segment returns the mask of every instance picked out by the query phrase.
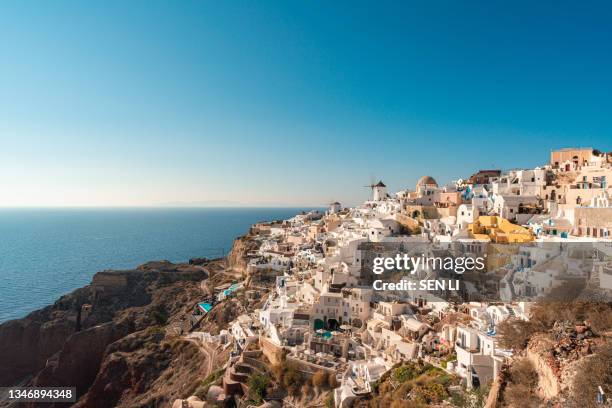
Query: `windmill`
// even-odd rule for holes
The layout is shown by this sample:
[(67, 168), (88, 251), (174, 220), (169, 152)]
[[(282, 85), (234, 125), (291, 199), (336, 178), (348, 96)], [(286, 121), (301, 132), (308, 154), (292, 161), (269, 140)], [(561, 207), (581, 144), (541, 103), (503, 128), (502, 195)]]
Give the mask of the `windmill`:
[(335, 214), (341, 211), (342, 210), (342, 206), (340, 202), (332, 198), (333, 199), (328, 200), (328, 214)]
[(386, 185), (381, 180), (376, 183), (375, 182), (375, 178), (371, 176), (371, 180), (370, 185), (363, 186), (372, 190), (372, 201), (379, 201), (388, 197)]

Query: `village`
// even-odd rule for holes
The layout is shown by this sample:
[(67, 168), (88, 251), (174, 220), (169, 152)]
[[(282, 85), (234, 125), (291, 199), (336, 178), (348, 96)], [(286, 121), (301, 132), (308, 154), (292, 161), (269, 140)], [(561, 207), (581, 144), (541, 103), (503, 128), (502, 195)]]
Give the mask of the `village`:
[[(374, 392), (384, 375), (403, 362), (422, 361), (458, 380), (451, 388), (469, 390), (496, 383), (504, 365), (513, 357), (513, 351), (499, 344), (498, 326), (508, 319), (528, 321), (533, 302), (564, 287), (567, 277), (582, 278), (583, 293), (609, 302), (612, 289), (612, 189), (606, 181), (612, 179), (612, 155), (590, 148), (569, 148), (551, 151), (549, 162), (536, 168), (504, 171), (491, 169), (481, 170), (470, 176), (441, 186), (431, 176), (420, 177), (414, 189), (390, 193), (383, 181), (371, 184), (371, 198), (352, 209), (333, 201), (326, 210), (305, 212), (288, 219), (254, 224), (245, 239), (244, 264), (234, 280), (210, 291), (210, 296), (195, 307), (188, 336), (218, 348), (231, 350), (219, 385), (212, 396), (218, 401), (244, 401), (249, 395), (249, 377), (255, 373), (266, 374), (268, 366), (290, 361), (306, 378), (326, 373), (336, 407), (350, 407)], [(371, 266), (379, 247), (444, 245), (463, 248), (463, 253), (484, 253), (501, 244), (511, 249), (494, 264), (498, 281), (493, 287), (493, 296), (481, 301), (468, 299), (459, 303), (436, 292), (423, 297), (417, 292), (382, 291)], [(241, 294), (260, 303), (238, 316), (216, 335), (202, 331), (197, 324), (219, 304)], [(425, 268), (414, 276), (402, 276), (408, 280), (436, 277), (434, 270)], [(269, 404), (281, 398), (270, 392), (261, 400)], [(198, 406), (196, 401), (182, 401), (183, 406)], [(435, 283), (425, 289), (441, 290)]]

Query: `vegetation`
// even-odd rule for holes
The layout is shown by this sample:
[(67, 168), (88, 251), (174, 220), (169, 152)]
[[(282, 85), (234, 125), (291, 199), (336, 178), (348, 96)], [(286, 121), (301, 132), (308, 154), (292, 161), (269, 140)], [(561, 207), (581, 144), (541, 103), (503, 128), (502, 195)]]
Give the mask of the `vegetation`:
[(194, 395), (198, 396), (202, 400), (206, 400), (207, 395), (209, 390), (211, 386), (217, 382), (223, 376), (224, 370), (220, 368), (220, 370), (215, 371), (207, 376), (198, 387)]
[(325, 403), (325, 408), (333, 408), (335, 407), (334, 398), (334, 394), (333, 392), (329, 392), (326, 397), (325, 400), (324, 405)]
[(262, 403), (263, 399), (266, 395), (268, 385), (270, 381), (268, 377), (264, 375), (260, 374), (254, 374), (249, 377), (248, 383), (249, 391), (249, 399), (258, 404)]
[(523, 350), (534, 333), (550, 331), (557, 321), (568, 321), (573, 323), (588, 322), (595, 333), (600, 334), (612, 329), (612, 315), (609, 304), (576, 301), (570, 302), (553, 302), (543, 301), (535, 304), (531, 312), (531, 317), (529, 321), (525, 321), (518, 319), (508, 319), (501, 323), (498, 328), (500, 346), (517, 351)]
[(330, 372), (328, 375), (328, 384), (331, 389), (335, 389), (335, 388), (339, 387), (340, 384), (338, 383), (335, 372)]
[(477, 388), (474, 388), (460, 392), (452, 394), (451, 402), (453, 406), (460, 408), (480, 408), (484, 407), (490, 390), (490, 384)]
[(292, 395), (298, 395), (302, 386), (306, 383), (306, 379), (300, 371), (297, 364), (284, 360), (281, 363), (273, 367), (273, 372), (278, 383)]
[(520, 319), (507, 319), (500, 324), (498, 328), (499, 341), (499, 345), (504, 348), (519, 351), (524, 349), (527, 345), (530, 338), (537, 330), (532, 321), (524, 321)]
[(319, 389), (323, 389), (328, 387), (328, 374), (323, 370), (319, 370), (314, 374), (312, 378), (312, 382), (313, 386)]
[(594, 355), (590, 356), (580, 363), (571, 391), (571, 399), (575, 405), (588, 408), (602, 406), (596, 404), (596, 395), (600, 385), (607, 396), (612, 395), (612, 342), (608, 342), (595, 351)]
[(449, 354), (442, 359), (441, 358), (440, 364), (442, 367), (446, 369), (447, 367), (448, 362), (453, 362), (457, 360), (456, 352), (455, 354), (454, 352)]
[(164, 325), (167, 323), (168, 317), (168, 313), (163, 305), (160, 304), (155, 307), (151, 310), (150, 315), (154, 322), (159, 325)]
[(394, 408), (417, 407), (439, 404), (451, 397), (447, 386), (458, 383), (458, 379), (442, 370), (421, 361), (412, 361), (395, 366), (373, 385), (373, 395), (369, 405), (373, 407), (390, 407)]
[(537, 397), (536, 392), (538, 377), (537, 373), (530, 360), (523, 358), (513, 362), (509, 372), (510, 376), (509, 380), (504, 391), (504, 400), (506, 404), (511, 407), (517, 406), (526, 407), (539, 407), (542, 401)]
[(328, 372), (324, 370), (319, 370), (312, 376), (311, 380), (312, 384), (315, 388), (320, 390), (325, 389), (333, 389), (338, 387), (339, 385), (337, 381), (335, 372)]

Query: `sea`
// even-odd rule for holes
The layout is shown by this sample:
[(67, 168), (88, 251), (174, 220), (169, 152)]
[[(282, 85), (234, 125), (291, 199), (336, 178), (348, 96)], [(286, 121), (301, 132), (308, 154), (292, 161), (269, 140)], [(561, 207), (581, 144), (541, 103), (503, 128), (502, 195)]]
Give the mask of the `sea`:
[(0, 209), (0, 322), (23, 317), (32, 311), (51, 304), (62, 295), (90, 283), (93, 276), (98, 271), (110, 269), (129, 269), (151, 260), (168, 260), (174, 262), (185, 262), (194, 257), (220, 257), (227, 254), (235, 238), (246, 233), (251, 225), (260, 221), (286, 219), (311, 208), (140, 208), (136, 209)]

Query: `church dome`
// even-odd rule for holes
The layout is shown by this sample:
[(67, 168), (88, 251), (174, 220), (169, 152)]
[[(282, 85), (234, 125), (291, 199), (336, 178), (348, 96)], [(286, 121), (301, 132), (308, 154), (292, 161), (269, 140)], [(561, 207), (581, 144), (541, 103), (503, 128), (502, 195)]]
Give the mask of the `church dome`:
[(437, 187), (438, 185), (434, 178), (430, 176), (422, 176), (418, 181), (416, 185), (417, 189), (422, 186), (433, 186)]

